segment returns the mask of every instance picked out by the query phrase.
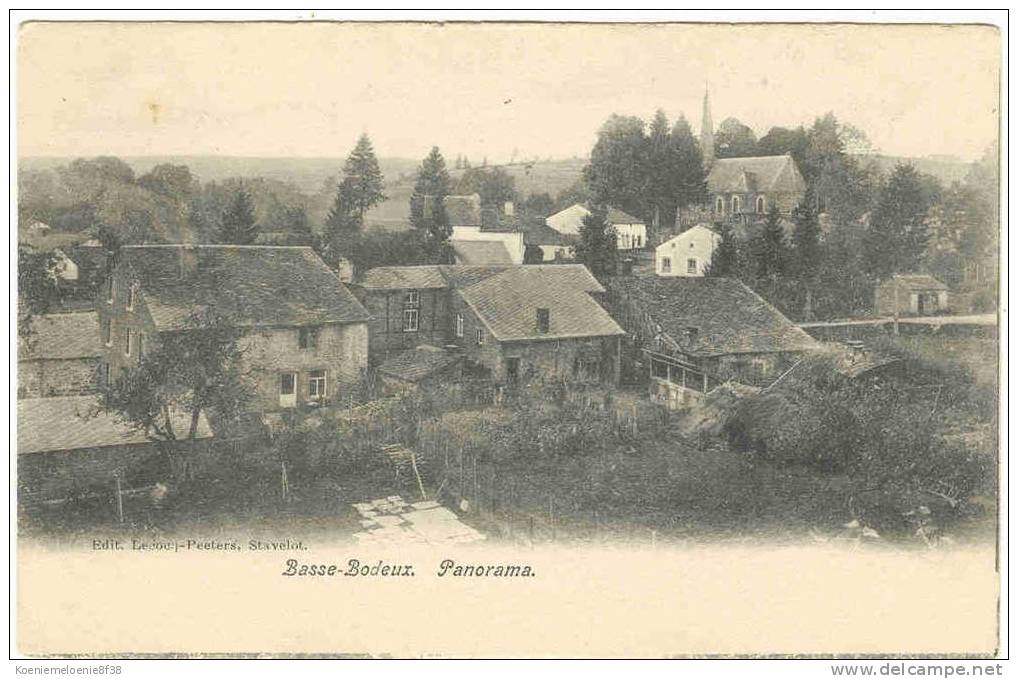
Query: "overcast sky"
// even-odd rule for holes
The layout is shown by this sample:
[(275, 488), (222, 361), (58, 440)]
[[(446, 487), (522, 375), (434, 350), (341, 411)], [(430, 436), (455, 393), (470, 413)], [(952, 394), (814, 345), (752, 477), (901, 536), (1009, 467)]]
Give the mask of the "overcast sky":
[(999, 37), (995, 29), (983, 27), (771, 26), (681, 25), (637, 26), (560, 25), (142, 24), (35, 24), (21, 27), (17, 77), (18, 151), (20, 155), (165, 155), (346, 156), (361, 132), (368, 132), (379, 156), (420, 158), (435, 144), (447, 154), (504, 163), (516, 150), (518, 158), (586, 156), (601, 122), (613, 112), (649, 118), (659, 106), (672, 118), (683, 112), (698, 132), (704, 84), (709, 81), (715, 125), (733, 115), (763, 135), (771, 125), (807, 124), (826, 110), (863, 129), (881, 152), (898, 155), (950, 154), (975, 159), (997, 137)]

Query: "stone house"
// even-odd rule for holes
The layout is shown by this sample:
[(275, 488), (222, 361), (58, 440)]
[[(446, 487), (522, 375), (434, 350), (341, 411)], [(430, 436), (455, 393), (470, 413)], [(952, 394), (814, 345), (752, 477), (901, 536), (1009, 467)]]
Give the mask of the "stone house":
[(18, 338), (17, 398), (28, 398), (87, 394), (97, 390), (101, 350), (98, 315), (94, 312), (70, 312), (45, 315), (33, 319), (31, 336)]
[(739, 222), (762, 220), (774, 205), (786, 217), (805, 197), (806, 183), (793, 158), (788, 154), (776, 156), (733, 158), (718, 158), (713, 161), (707, 178), (708, 206), (712, 209), (715, 219)]
[(245, 332), (241, 342), (243, 369), (253, 388), (251, 410), (263, 412), (344, 399), (345, 395), (362, 384), (367, 364), (369, 314), (350, 291), (309, 247), (215, 245), (146, 245), (123, 247), (96, 303), (103, 346), (102, 381), (108, 383), (137, 364), (163, 333), (187, 331), (196, 310), (211, 309)]
[(703, 276), (709, 268), (714, 252), (722, 240), (722, 236), (705, 224), (699, 224), (663, 242), (655, 248), (655, 272), (660, 276)]
[(896, 274), (877, 285), (874, 294), (875, 301), (874, 307), (876, 314), (884, 316), (911, 316), (934, 315), (948, 311), (948, 287), (932, 276), (923, 274)]
[(816, 350), (820, 344), (739, 280), (713, 277), (662, 277), (652, 274), (641, 273), (613, 278), (609, 283), (608, 306), (629, 334), (633, 368), (640, 377), (648, 379), (651, 397), (672, 407), (700, 399), (719, 385), (730, 380), (751, 386), (762, 387), (770, 384), (807, 352)]
[(495, 267), (433, 266), (377, 268), (367, 272), (357, 289), (371, 315), (371, 353), (373, 361), (387, 361), (395, 354), (426, 344), (462, 354), (467, 364), (481, 371), (498, 384), (526, 381), (570, 380), (617, 382), (620, 338), (625, 333), (594, 298), (605, 290), (582, 264)]

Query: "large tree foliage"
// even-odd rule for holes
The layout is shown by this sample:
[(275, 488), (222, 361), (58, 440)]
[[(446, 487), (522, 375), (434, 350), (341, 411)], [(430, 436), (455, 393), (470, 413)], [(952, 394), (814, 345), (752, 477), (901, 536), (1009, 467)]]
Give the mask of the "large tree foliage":
[(786, 274), (788, 263), (788, 249), (785, 239), (785, 235), (781, 220), (781, 215), (777, 207), (772, 205), (759, 236), (759, 241), (756, 248), (757, 268), (757, 276), (761, 278), (777, 278)]
[[(114, 381), (101, 395), (101, 407), (105, 412), (115, 413), (141, 430), (154, 440), (166, 442), (195, 439), (201, 414), (213, 415), (223, 421), (230, 421), (243, 411), (252, 392), (242, 372), (240, 341), (244, 333), (229, 324), (212, 309), (205, 308), (194, 312), (183, 330), (160, 334), (143, 356), (139, 365)], [(176, 430), (171, 413), (182, 412), (188, 415), (189, 426), (185, 432)]]
[(648, 140), (644, 132), (644, 123), (640, 118), (613, 115), (599, 128), (597, 141), (591, 153), (590, 163), (584, 168), (584, 178), (594, 203), (616, 207), (641, 218), (646, 218), (647, 174), (647, 158)]
[(801, 125), (793, 129), (777, 126), (772, 128), (758, 141), (757, 148), (759, 154), (764, 156), (785, 155), (791, 155), (801, 170), (804, 166), (805, 156), (809, 141), (807, 133), (804, 127)]
[(410, 203), (410, 222), (413, 227), (423, 232), (432, 240), (439, 242), (447, 241), (452, 232), (444, 204), (445, 197), (450, 194), (450, 178), (445, 161), (438, 147), (433, 147), (419, 167)]
[(346, 208), (355, 219), (356, 228), (362, 228), (366, 211), (385, 200), (384, 187), (384, 179), (371, 143), (366, 134), (362, 134), (344, 164), (341, 190)]
[(250, 195), (244, 188), (240, 187), (235, 191), (229, 204), (222, 215), (219, 227), (218, 238), (218, 243), (243, 245), (254, 244), (258, 231), (255, 219), (254, 208)]
[(672, 128), (670, 135), (674, 166), (673, 200), (679, 208), (687, 208), (705, 203), (707, 196), (706, 173), (703, 160), (702, 150), (686, 118), (680, 115)]
[(59, 304), (62, 298), (62, 290), (55, 272), (58, 262), (53, 252), (36, 252), (28, 248), (18, 248), (18, 335), (23, 340), (30, 341), (33, 330), (33, 322), (37, 316), (43, 315)]
[(729, 223), (724, 221), (719, 227), (721, 240), (716, 247), (705, 275), (715, 277), (734, 277), (738, 275), (740, 266), (740, 255), (734, 234)]
[(455, 185), (454, 194), (459, 195), (468, 195), (476, 193), (480, 195), (482, 207), (502, 209), (506, 202), (517, 202), (518, 196), (515, 186), (515, 178), (502, 167), (479, 167), (466, 169)]
[(734, 117), (729, 117), (722, 121), (715, 134), (715, 149), (717, 158), (746, 157), (758, 156), (757, 141), (756, 136), (752, 129)]
[(670, 226), (674, 219), (676, 207), (676, 185), (679, 171), (676, 151), (672, 141), (667, 118), (663, 110), (658, 109), (651, 123), (647, 145), (647, 196), (652, 212), (654, 225), (659, 226), (663, 224)]
[(882, 190), (868, 227), (864, 246), (867, 267), (877, 278), (883, 278), (895, 273), (905, 273), (916, 270), (927, 243), (928, 233), (926, 219), (931, 203), (928, 188), (924, 186), (921, 176), (912, 165), (899, 164), (895, 168)]
[(587, 266), (596, 277), (603, 278), (614, 274), (617, 266), (617, 238), (613, 228), (606, 219), (605, 209), (601, 207), (595, 207), (582, 221), (579, 231), (579, 241), (576, 247), (576, 259)]

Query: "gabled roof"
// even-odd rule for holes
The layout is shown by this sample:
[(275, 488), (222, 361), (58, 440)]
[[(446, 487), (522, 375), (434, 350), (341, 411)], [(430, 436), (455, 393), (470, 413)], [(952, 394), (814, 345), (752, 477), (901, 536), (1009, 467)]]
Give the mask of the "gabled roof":
[(710, 225), (701, 223), (693, 226), (679, 234), (671, 237), (659, 244), (656, 249), (667, 248), (671, 244), (681, 242), (698, 233), (703, 232), (710, 234), (719, 240), (723, 237), (713, 228)]
[[(36, 453), (67, 451), (109, 446), (137, 444), (151, 442), (144, 432), (114, 415), (99, 412), (95, 396), (67, 396), (18, 400), (18, 432), (17, 455)], [(190, 425), (190, 416), (182, 411), (174, 411), (171, 418), (175, 431), (187, 433)], [(208, 438), (212, 436), (212, 432), (203, 413), (198, 422), (197, 438)]]
[[(713, 277), (661, 277), (645, 273), (615, 277), (609, 285), (627, 295), (661, 327), (661, 331), (684, 351), (693, 355), (708, 356), (743, 353), (766, 353), (810, 350), (820, 346), (817, 342), (739, 280)], [(689, 329), (695, 329), (695, 339), (689, 340)]]
[(32, 320), (32, 332), (29, 338), (18, 338), (18, 360), (62, 360), (92, 358), (100, 356), (102, 352), (98, 316), (95, 311), (52, 314), (37, 317)]
[(746, 193), (753, 192), (776, 193), (803, 193), (805, 189), (805, 182), (792, 157), (787, 155), (772, 156), (716, 159), (707, 178), (708, 192), (713, 193)]
[(640, 224), (644, 223), (642, 220), (614, 207), (610, 207), (607, 212), (606, 217), (608, 223), (612, 225), (629, 224)]
[(449, 226), (473, 226), (480, 227), (482, 223), (481, 202), (479, 194), (475, 193), (468, 195), (449, 195), (445, 197), (443, 203), (448, 220)]
[(522, 268), (529, 270), (542, 270), (544, 277), (555, 285), (571, 287), (589, 293), (601, 293), (605, 290), (583, 264), (534, 264), (529, 265), (494, 266), (432, 265), (380, 267), (367, 271), (359, 284), (362, 288), (376, 290), (430, 289), (444, 288), (449, 289), (466, 287), (504, 272), (509, 269)]
[(895, 283), (911, 290), (947, 290), (949, 287), (931, 275), (921, 274), (894, 274), (891, 280)]
[(438, 347), (423, 345), (416, 348), (399, 353), (383, 363), (377, 368), (378, 372), (405, 382), (415, 383), (448, 368), (463, 360), (463, 354), (446, 351)]
[[(309, 247), (214, 245), (147, 245), (143, 246), (124, 246), (120, 251), (118, 267), (130, 268), (132, 278), (139, 283), (143, 298), (158, 330), (171, 330), (183, 327), (196, 309), (209, 305), (239, 327), (271, 327), (363, 322), (371, 317), (340, 280)], [(181, 257), (192, 257), (196, 265), (195, 270), (181, 277)]]
[(529, 245), (546, 246), (564, 246), (568, 244), (567, 240), (561, 233), (550, 227), (542, 221), (531, 220), (524, 223), (524, 242)]
[[(502, 341), (537, 340), (612, 336), (624, 334), (623, 330), (589, 294), (590, 282), (583, 282), (578, 270), (582, 271), (596, 283), (583, 265), (513, 267), (460, 290), (459, 294), (481, 319), (495, 338)], [(549, 309), (549, 332), (543, 333), (538, 331), (536, 320), (538, 308)], [(578, 269), (570, 272), (556, 271), (556, 269)]]
[(449, 241), (455, 253), (456, 263), (464, 265), (509, 265), (513, 263), (509, 252), (501, 241), (479, 240), (465, 240), (455, 239)]

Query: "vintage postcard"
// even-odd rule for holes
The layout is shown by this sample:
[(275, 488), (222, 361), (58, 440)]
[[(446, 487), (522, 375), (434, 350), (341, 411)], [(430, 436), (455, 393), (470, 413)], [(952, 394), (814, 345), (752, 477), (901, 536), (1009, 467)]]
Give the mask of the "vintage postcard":
[(21, 658), (242, 657), (634, 658), (761, 657), (993, 659), (1001, 653), (1001, 460), (1006, 457), (999, 339), (1006, 297), (1001, 252), (1002, 33), (984, 24), (113, 21), (24, 20), (16, 25), (11, 250), (18, 270), (11, 458), (16, 530), (12, 653)]

